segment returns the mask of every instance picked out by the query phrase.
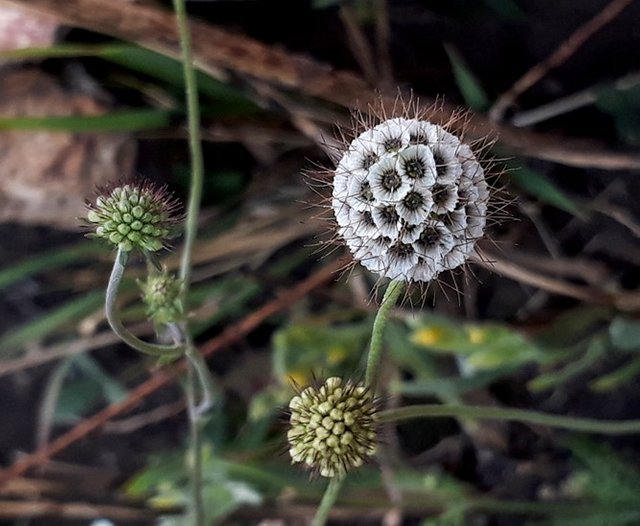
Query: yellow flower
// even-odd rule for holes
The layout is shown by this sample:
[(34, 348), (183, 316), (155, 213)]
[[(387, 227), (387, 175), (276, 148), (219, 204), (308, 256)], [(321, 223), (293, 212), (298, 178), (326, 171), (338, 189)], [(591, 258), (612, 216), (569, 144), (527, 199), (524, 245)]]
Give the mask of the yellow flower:
[(425, 327), (418, 330), (413, 334), (412, 338), (412, 342), (418, 345), (426, 347), (434, 346), (441, 341), (444, 335), (444, 330), (439, 327)]

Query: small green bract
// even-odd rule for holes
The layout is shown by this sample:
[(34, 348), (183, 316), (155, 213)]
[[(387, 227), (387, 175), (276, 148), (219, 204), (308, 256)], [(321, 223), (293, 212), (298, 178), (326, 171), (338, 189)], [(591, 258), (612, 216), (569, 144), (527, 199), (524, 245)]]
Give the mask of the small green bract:
[(291, 427), (288, 432), (289, 450), (293, 463), (304, 463), (308, 468), (324, 477), (344, 476), (349, 469), (360, 466), (376, 452), (377, 407), (369, 389), (363, 385), (333, 377), (326, 380), (320, 388), (308, 387), (289, 402)]
[(178, 214), (179, 202), (163, 187), (157, 187), (147, 181), (141, 184), (127, 184), (115, 187), (109, 192), (99, 196), (94, 203), (88, 203), (87, 219), (94, 229), (88, 236), (103, 239), (124, 251), (129, 252), (136, 248), (148, 252), (156, 252), (166, 246), (166, 241), (171, 235), (172, 228), (180, 219)]

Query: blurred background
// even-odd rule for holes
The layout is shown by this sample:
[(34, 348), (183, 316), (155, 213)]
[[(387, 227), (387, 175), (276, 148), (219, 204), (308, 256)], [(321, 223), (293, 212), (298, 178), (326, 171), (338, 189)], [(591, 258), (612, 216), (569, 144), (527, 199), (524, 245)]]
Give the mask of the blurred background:
[[(390, 114), (397, 97), (427, 109), (437, 102), (434, 120), (444, 122), (454, 109), (466, 110), (468, 140), (497, 139), (489, 155), (498, 159), (492, 178), (503, 203), (481, 247), (485, 257), (425, 289), (415, 290), (394, 315), (386, 339), (382, 402), (388, 407), (437, 402), (525, 408), (557, 414), (617, 420), (640, 418), (640, 222), (637, 200), (640, 190), (640, 4), (631, 0), (372, 0), (188, 1), (198, 70), (206, 180), (191, 299), (193, 329), (216, 379), (217, 402), (207, 429), (206, 493), (212, 524), (306, 525), (325, 486), (290, 464), (285, 448), (284, 409), (293, 393), (291, 381), (306, 385), (316, 376), (361, 375), (376, 302), (376, 278), (360, 268), (345, 274), (339, 271), (350, 259), (340, 246), (331, 244), (331, 224), (322, 206), (330, 183), (328, 151), (342, 132), (349, 137), (350, 111), (381, 100)], [(150, 360), (119, 344), (104, 320), (102, 304), (113, 253), (83, 236), (84, 203), (102, 185), (140, 175), (166, 185), (183, 200), (188, 191), (189, 169), (182, 73), (170, 1), (2, 0), (0, 8), (0, 461), (6, 469), (0, 494), (0, 520), (4, 524), (182, 524), (189, 491), (184, 457), (188, 432), (180, 381), (172, 381)], [(640, 525), (638, 437), (581, 435), (513, 423), (439, 419), (383, 427), (380, 456), (351, 477), (332, 517), (336, 524), (436, 525)], [(123, 318), (137, 335), (152, 338), (135, 280), (145, 271), (141, 261), (133, 261), (121, 297)], [(169, 269), (178, 267), (178, 252), (162, 256)], [(61, 435), (71, 439), (47, 450), (45, 445)]]

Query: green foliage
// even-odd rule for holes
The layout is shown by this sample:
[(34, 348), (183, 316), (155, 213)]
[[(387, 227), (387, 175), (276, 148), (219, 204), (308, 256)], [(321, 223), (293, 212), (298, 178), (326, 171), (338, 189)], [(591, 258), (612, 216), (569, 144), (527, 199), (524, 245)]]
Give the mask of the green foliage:
[(560, 525), (615, 526), (632, 526), (637, 524), (640, 519), (640, 502), (638, 498), (638, 488), (640, 484), (640, 471), (633, 465), (625, 461), (608, 446), (585, 440), (572, 439), (567, 443), (580, 467), (569, 480), (566, 488), (576, 500), (583, 501), (586, 509), (581, 513), (578, 507), (578, 516), (556, 516), (553, 521), (553, 525)]
[(512, 182), (522, 190), (533, 197), (544, 203), (558, 208), (576, 216), (581, 216), (582, 212), (575, 202), (551, 180), (539, 171), (522, 166), (509, 171), (509, 177)]
[(342, 372), (355, 370), (368, 340), (370, 329), (370, 323), (366, 321), (359, 323), (342, 325), (337, 327), (306, 323), (298, 323), (277, 331), (273, 338), (273, 371), (279, 381), (285, 383), (292, 381), (302, 386), (309, 384), (314, 374), (324, 377), (335, 375), (340, 376)]
[(43, 129), (51, 131), (92, 132), (135, 131), (160, 128), (169, 125), (171, 113), (165, 110), (144, 109), (141, 110), (117, 111), (100, 115), (24, 117), (0, 117), (0, 130), (26, 130)]

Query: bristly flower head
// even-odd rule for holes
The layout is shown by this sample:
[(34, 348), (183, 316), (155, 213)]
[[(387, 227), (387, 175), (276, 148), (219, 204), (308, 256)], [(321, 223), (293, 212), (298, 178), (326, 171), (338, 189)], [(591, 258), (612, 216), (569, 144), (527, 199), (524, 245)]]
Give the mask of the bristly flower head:
[(307, 387), (289, 402), (291, 427), (288, 433), (289, 450), (293, 463), (303, 463), (310, 469), (325, 477), (343, 476), (349, 469), (359, 466), (376, 452), (377, 407), (370, 390), (363, 385), (336, 377), (331, 377), (321, 387)]
[(166, 324), (178, 322), (184, 319), (184, 311), (180, 297), (182, 290), (182, 282), (165, 269), (160, 274), (150, 274), (144, 282), (139, 281), (138, 284), (142, 292), (142, 300), (146, 307), (146, 315), (153, 321), (158, 324)]
[(87, 203), (89, 210), (86, 218), (94, 230), (88, 236), (104, 239), (124, 251), (129, 252), (136, 248), (146, 252), (155, 252), (166, 246), (166, 241), (171, 235), (173, 226), (180, 220), (178, 202), (165, 187), (157, 187), (148, 181), (143, 182), (119, 185), (98, 196), (95, 203)]
[(441, 126), (418, 117), (412, 118), (390, 118), (368, 127), (350, 142), (338, 162), (334, 174), (331, 206), (338, 225), (338, 233), (349, 248), (355, 259), (368, 269), (384, 277), (412, 282), (429, 282), (444, 271), (453, 269), (465, 263), (474, 251), (476, 241), (483, 236), (486, 224), (489, 192), (484, 169), (471, 147)]

